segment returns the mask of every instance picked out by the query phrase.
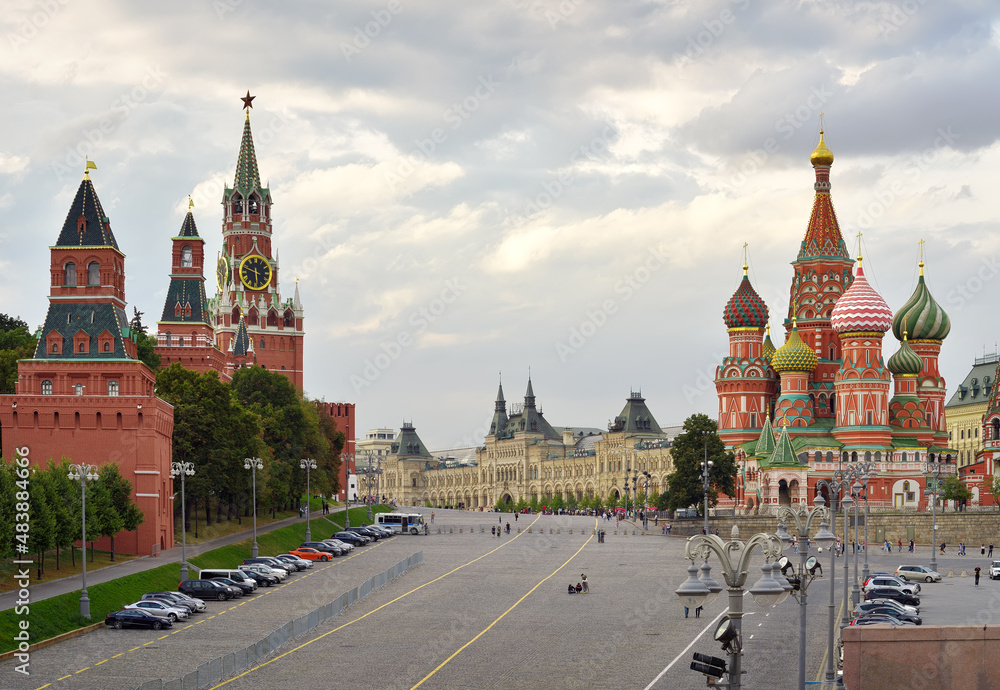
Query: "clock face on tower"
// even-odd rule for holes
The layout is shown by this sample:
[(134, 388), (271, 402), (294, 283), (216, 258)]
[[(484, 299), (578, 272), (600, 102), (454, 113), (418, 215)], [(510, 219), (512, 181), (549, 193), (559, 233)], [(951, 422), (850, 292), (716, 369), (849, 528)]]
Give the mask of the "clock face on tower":
[(269, 263), (264, 257), (257, 255), (250, 255), (242, 260), (239, 267), (239, 276), (242, 282), (248, 289), (257, 291), (262, 290), (270, 283), (272, 270)]
[(224, 257), (219, 260), (217, 267), (217, 278), (218, 288), (221, 293), (228, 281), (229, 268), (227, 260)]

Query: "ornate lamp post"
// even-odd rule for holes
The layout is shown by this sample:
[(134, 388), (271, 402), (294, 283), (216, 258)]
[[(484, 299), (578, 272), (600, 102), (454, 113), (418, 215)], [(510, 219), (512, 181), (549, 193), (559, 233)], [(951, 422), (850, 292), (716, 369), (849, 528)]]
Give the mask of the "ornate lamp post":
[(820, 548), (829, 548), (835, 542), (835, 536), (829, 529), (828, 523), (831, 512), (824, 507), (825, 501), (821, 493), (817, 493), (814, 501), (815, 509), (807, 513), (804, 507), (801, 512), (796, 512), (787, 506), (780, 506), (777, 513), (779, 521), (777, 534), (785, 546), (791, 543), (791, 538), (784, 525), (780, 520), (789, 516), (794, 522), (798, 538), (797, 548), (800, 560), (797, 576), (798, 594), (793, 590), (792, 594), (799, 600), (799, 653), (798, 684), (799, 690), (805, 690), (805, 660), (807, 613), (807, 589), (813, 578), (816, 567), (823, 572), (815, 558), (807, 559), (809, 544), (809, 536), (813, 522), (817, 517), (821, 518), (820, 527), (815, 540)]
[[(834, 666), (834, 635), (836, 614), (835, 613), (835, 593), (836, 555), (835, 548), (831, 548), (831, 578), (828, 609), (828, 645), (826, 679), (826, 683), (833, 683), (836, 679), (836, 674)], [(846, 494), (849, 482), (842, 471), (836, 470), (831, 480), (821, 480), (817, 482), (817, 490), (825, 486), (830, 497), (833, 529), (835, 534), (839, 494), (843, 490)], [(844, 539), (843, 544), (846, 549), (847, 519), (847, 510), (850, 506), (850, 496), (845, 494), (845, 501), (841, 502), (845, 509)], [(845, 571), (844, 596), (845, 602), (847, 597), (847, 580)], [(845, 608), (845, 618), (849, 614)], [(845, 553), (845, 569), (846, 565), (846, 551)]]
[(852, 611), (860, 602), (860, 594), (858, 564), (858, 553), (857, 549), (858, 535), (859, 508), (861, 496), (864, 487), (857, 477), (857, 467), (852, 467), (852, 476), (855, 480), (851, 488), (851, 492), (854, 499), (855, 540), (854, 559), (854, 579), (851, 592), (852, 602)]
[(82, 585), (80, 601), (80, 612), (82, 617), (90, 619), (90, 602), (86, 587), (86, 543), (87, 539), (86, 524), (86, 487), (87, 481), (93, 481), (99, 479), (98, 469), (96, 465), (80, 464), (70, 464), (68, 478), (81, 482), (81, 504), (82, 534), (81, 541), (83, 549), (82, 560)]
[(311, 516), (310, 511), (311, 492), (310, 485), (310, 471), (317, 468), (317, 463), (312, 459), (306, 458), (300, 460), (300, 468), (306, 469), (307, 478), (306, 515), (307, 524), (305, 534), (305, 541), (312, 541), (310, 526), (310, 520)]
[(707, 438), (705, 441), (705, 458), (701, 463), (704, 498), (704, 534), (708, 535), (709, 531), (708, 514), (709, 506), (708, 495), (710, 471), (713, 466), (713, 462), (707, 459)]
[(263, 469), (263, 463), (261, 458), (245, 458), (244, 468), (252, 471), (253, 503), (253, 533), (252, 558), (258, 558), (257, 527), (257, 515), (256, 484), (255, 477), (257, 469)]
[(194, 465), (190, 462), (172, 462), (170, 474), (173, 478), (180, 476), (182, 485), (181, 489), (182, 501), (182, 558), (180, 572), (182, 582), (188, 579), (188, 565), (186, 562), (186, 515), (185, 492), (185, 477), (195, 475)]
[(627, 519), (628, 513), (628, 490), (629, 472), (629, 468), (626, 467), (624, 477), (623, 488), (625, 503), (625, 515)]
[[(734, 525), (732, 532), (732, 539), (728, 542), (715, 535), (696, 535), (688, 538), (685, 549), (685, 556), (692, 562), (688, 568), (689, 578), (676, 591), (684, 606), (695, 608), (704, 604), (711, 591), (704, 581), (697, 577), (699, 569), (694, 563), (696, 558), (702, 558), (706, 562), (702, 569), (706, 570), (708, 557), (713, 553), (719, 558), (729, 593), (729, 617), (723, 620), (715, 633), (716, 640), (724, 642), (724, 647), (729, 655), (729, 689), (740, 690), (742, 679), (741, 661), (742, 655), (741, 623), (743, 612), (744, 587), (749, 571), (749, 561), (755, 549), (759, 546), (766, 560), (781, 556), (781, 540), (773, 534), (761, 533), (753, 535), (745, 542), (739, 540), (739, 529)], [(764, 606), (776, 604), (785, 594), (785, 590), (771, 575), (772, 567), (768, 561), (761, 568), (763, 576), (749, 591), (757, 603)]]
[(340, 457), (341, 461), (347, 464), (347, 470), (346, 474), (347, 480), (347, 486), (345, 490), (345, 529), (350, 527), (349, 515), (350, 499), (350, 468), (355, 459), (354, 454), (342, 453)]
[(933, 463), (933, 472), (929, 466), (925, 473), (927, 489), (926, 488), (925, 493), (930, 499), (932, 511), (932, 527), (931, 548), (930, 569), (936, 571), (937, 567), (936, 555), (937, 541), (936, 510), (936, 503), (937, 497), (940, 493), (939, 487), (940, 467), (939, 463)]
[(855, 472), (860, 474), (859, 479), (862, 485), (864, 493), (864, 513), (865, 517), (864, 530), (864, 540), (865, 548), (864, 563), (862, 569), (862, 582), (866, 581), (870, 572), (868, 561), (868, 532), (867, 528), (868, 518), (868, 486), (871, 479), (877, 477), (877, 473), (875, 470), (875, 463), (870, 461), (862, 461), (855, 464)]

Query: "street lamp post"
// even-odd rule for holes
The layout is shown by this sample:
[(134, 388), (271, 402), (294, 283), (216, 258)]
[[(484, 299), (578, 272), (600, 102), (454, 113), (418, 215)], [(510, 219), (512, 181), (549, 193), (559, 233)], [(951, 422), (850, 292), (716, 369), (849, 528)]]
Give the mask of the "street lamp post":
[(930, 499), (932, 511), (932, 525), (931, 548), (930, 569), (936, 571), (937, 567), (936, 555), (937, 543), (936, 508), (936, 504), (937, 498), (940, 493), (939, 487), (940, 465), (934, 462), (933, 467), (933, 471), (929, 468), (925, 471), (927, 490), (926, 488), (925, 493)]
[(858, 552), (857, 548), (858, 540), (858, 531), (859, 509), (861, 498), (861, 494), (864, 487), (857, 477), (856, 467), (852, 468), (855, 480), (852, 486), (852, 495), (854, 498), (854, 510), (855, 532), (854, 539), (855, 543), (854, 554), (854, 579), (851, 593), (852, 601), (852, 611), (860, 602), (860, 594), (858, 564)]
[(868, 532), (867, 528), (868, 518), (868, 488), (870, 480), (878, 476), (876, 471), (874, 462), (868, 461), (856, 462), (856, 473), (860, 474), (859, 479), (863, 487), (864, 493), (864, 513), (865, 517), (864, 528), (864, 563), (862, 569), (862, 582), (867, 581), (869, 575), (868, 552)]
[(734, 525), (731, 540), (727, 542), (714, 535), (696, 535), (687, 539), (684, 556), (692, 562), (688, 568), (689, 578), (676, 591), (684, 606), (694, 608), (703, 605), (711, 592), (705, 581), (697, 577), (698, 568), (694, 563), (696, 558), (704, 559), (706, 563), (702, 568), (704, 573), (710, 555), (714, 552), (719, 558), (729, 593), (729, 614), (715, 631), (715, 640), (724, 642), (724, 649), (729, 653), (729, 690), (740, 690), (742, 681), (742, 649), (741, 624), (743, 613), (744, 586), (748, 575), (750, 557), (758, 546), (763, 553), (766, 562), (761, 568), (763, 576), (749, 591), (759, 605), (773, 605), (785, 596), (785, 588), (771, 576), (772, 568), (767, 559), (780, 557), (782, 546), (780, 539), (773, 534), (759, 533), (752, 536), (745, 542), (739, 540), (739, 529)]
[(345, 475), (346, 477), (347, 486), (345, 490), (345, 529), (350, 528), (349, 514), (350, 502), (350, 472), (351, 464), (355, 459), (355, 455), (348, 453), (342, 453), (340, 457), (342, 462), (346, 462), (347, 466)]
[[(836, 615), (835, 610), (835, 596), (836, 554), (835, 547), (831, 547), (831, 578), (828, 608), (828, 644), (826, 682), (831, 683), (835, 681), (836, 675), (834, 664), (834, 635)], [(817, 482), (817, 490), (825, 486), (830, 497), (831, 523), (835, 534), (839, 495), (841, 491), (845, 491), (845, 501), (839, 501), (845, 508), (845, 514), (844, 535), (847, 533), (847, 511), (850, 499), (846, 494), (849, 481), (845, 479), (842, 470), (835, 471), (831, 480), (821, 480)], [(847, 581), (845, 572), (845, 602), (847, 595)], [(842, 542), (846, 549), (846, 535)], [(846, 566), (846, 551), (845, 553), (845, 568)], [(845, 616), (848, 614), (845, 607)]]
[(813, 564), (807, 565), (807, 556), (809, 548), (809, 536), (814, 519), (820, 518), (820, 528), (816, 535), (817, 545), (821, 548), (829, 548), (835, 540), (835, 536), (829, 529), (828, 523), (831, 512), (824, 507), (825, 501), (821, 493), (817, 493), (814, 501), (815, 509), (806, 514), (804, 507), (802, 513), (797, 513), (787, 506), (780, 506), (777, 515), (779, 521), (777, 534), (785, 546), (791, 542), (791, 538), (781, 520), (786, 517), (791, 517), (794, 522), (798, 538), (797, 549), (799, 556), (798, 580), (799, 622), (799, 641), (798, 686), (799, 690), (805, 690), (805, 673), (807, 606), (807, 589), (814, 576), (814, 571), (818, 564), (814, 559), (808, 559)]
[(628, 513), (628, 485), (629, 475), (628, 477), (629, 469), (626, 467), (625, 472), (623, 486), (623, 490), (625, 502), (625, 516), (627, 519)]
[(704, 459), (701, 464), (704, 496), (704, 534), (709, 534), (709, 528), (708, 517), (709, 503), (708, 493), (709, 487), (710, 471), (713, 466), (713, 462), (707, 459), (707, 437), (705, 441)]
[(256, 483), (255, 478), (257, 469), (263, 469), (263, 463), (261, 458), (245, 458), (244, 468), (252, 471), (253, 503), (253, 533), (252, 558), (258, 558), (257, 527), (257, 513), (256, 490)]
[(68, 478), (81, 482), (81, 505), (82, 535), (81, 539), (82, 547), (82, 584), (80, 602), (80, 615), (86, 619), (90, 619), (90, 600), (88, 596), (86, 585), (86, 560), (87, 556), (86, 549), (87, 534), (86, 529), (86, 485), (88, 480), (93, 481), (99, 479), (96, 465), (80, 464), (70, 464)]
[(180, 477), (182, 486), (181, 488), (182, 502), (182, 558), (180, 572), (182, 582), (188, 579), (188, 565), (186, 561), (186, 515), (185, 492), (185, 476), (194, 476), (195, 472), (193, 463), (189, 462), (172, 462), (170, 474), (172, 478)]
[(311, 491), (310, 484), (310, 471), (317, 468), (317, 463), (311, 458), (300, 459), (300, 468), (305, 469), (307, 476), (306, 513), (306, 520), (307, 522), (305, 534), (305, 541), (312, 541), (311, 535), (310, 524), (311, 513), (310, 512)]

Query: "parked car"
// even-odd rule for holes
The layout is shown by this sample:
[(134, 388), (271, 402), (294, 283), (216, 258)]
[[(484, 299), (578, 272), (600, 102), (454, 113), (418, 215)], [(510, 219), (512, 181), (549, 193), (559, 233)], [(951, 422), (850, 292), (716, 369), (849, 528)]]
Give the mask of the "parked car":
[(337, 539), (332, 538), (328, 539), (322, 540), (322, 543), (336, 547), (341, 549), (343, 553), (348, 553), (354, 550), (355, 547), (354, 544), (348, 543)]
[(899, 602), (907, 605), (916, 606), (920, 606), (920, 599), (915, 596), (894, 588), (888, 587), (876, 587), (865, 592), (865, 600), (878, 599), (893, 599)]
[(172, 627), (172, 621), (164, 617), (156, 616), (144, 610), (128, 609), (124, 609), (106, 615), (105, 625), (119, 629), (127, 627), (146, 628), (157, 630)]
[(889, 616), (867, 616), (853, 619), (849, 625), (854, 626), (860, 626), (878, 624), (883, 623), (895, 626), (914, 625), (913, 623), (905, 622)]
[(345, 531), (350, 531), (367, 536), (374, 541), (377, 541), (383, 537), (379, 532), (369, 527), (348, 527)]
[(200, 571), (199, 575), (200, 579), (212, 579), (225, 578), (233, 581), (245, 591), (249, 588), (250, 592), (256, 589), (256, 583), (242, 571), (238, 569), (216, 568), (208, 568)]
[(203, 599), (210, 599), (222, 601), (232, 599), (234, 595), (230, 588), (214, 580), (196, 579), (181, 581), (178, 586), (178, 591), (193, 596), (197, 596)]
[(875, 599), (871, 600), (864, 600), (859, 603), (854, 611), (862, 610), (867, 607), (880, 606), (888, 606), (906, 614), (913, 615), (919, 615), (919, 607), (905, 605), (897, 601), (890, 599)]
[(298, 572), (298, 567), (290, 563), (285, 562), (278, 558), (273, 556), (260, 556), (261, 561), (274, 569), (283, 569), (290, 574)]
[(855, 612), (855, 617), (868, 617), (876, 615), (885, 615), (890, 616), (904, 622), (911, 622), (917, 625), (922, 625), (922, 620), (919, 616), (903, 612), (899, 609), (885, 604), (875, 604), (862, 609), (860, 613)]
[(363, 535), (345, 531), (346, 532), (338, 532), (333, 535), (334, 539), (345, 542), (354, 546), (362, 546), (367, 544), (370, 540), (369, 538)]
[(382, 525), (375, 524), (371, 525), (362, 525), (368, 529), (374, 530), (384, 537), (389, 537), (394, 536), (395, 532), (391, 529)]
[(899, 589), (910, 594), (917, 595), (921, 589), (919, 583), (911, 583), (894, 576), (876, 576), (870, 577), (862, 589), (867, 592), (870, 589), (877, 587), (890, 587)]
[(242, 565), (251, 565), (258, 564), (267, 566), (274, 572), (268, 574), (276, 574), (283, 580), (287, 578), (287, 577), (293, 569), (287, 564), (280, 566), (272, 559), (264, 557), (259, 557), (255, 558), (245, 558)]
[[(270, 575), (254, 570), (244, 570), (244, 573), (258, 584), (258, 586), (264, 586), (269, 587), (278, 584), (281, 580), (275, 575)], [(254, 567), (252, 566), (242, 566), (245, 568)]]
[(187, 611), (189, 615), (198, 611), (197, 605), (193, 602), (178, 598), (176, 599), (162, 595), (158, 595), (144, 594), (141, 598), (142, 600), (159, 601), (173, 607), (183, 608)]
[(178, 591), (179, 592), (169, 592), (153, 593), (156, 594), (166, 594), (173, 598), (179, 598), (193, 603), (196, 605), (197, 611), (205, 611), (207, 607), (204, 600)]
[(989, 575), (990, 579), (996, 579), (1000, 578), (1000, 561), (993, 561), (990, 568)]
[(331, 546), (329, 551), (323, 551), (310, 547), (303, 546), (290, 551), (291, 554), (307, 560), (326, 562), (332, 560), (335, 556)]
[(229, 578), (217, 577), (209, 578), (227, 586), (234, 592), (234, 598), (239, 598), (245, 595), (252, 593), (255, 588), (255, 585), (241, 581), (237, 581)]
[(299, 548), (310, 548), (318, 551), (327, 553), (329, 556), (336, 557), (341, 555), (347, 550), (342, 547), (330, 543), (326, 540), (319, 541), (315, 541), (303, 542)]
[(274, 557), (281, 561), (285, 562), (295, 567), (298, 571), (302, 571), (312, 567), (312, 562), (298, 557), (290, 553), (288, 554), (279, 554)]
[(942, 580), (942, 576), (937, 572), (927, 567), (918, 565), (901, 565), (896, 570), (895, 575), (900, 578), (911, 581), (937, 582)]
[(277, 578), (277, 580), (282, 581), (287, 578), (288, 572), (284, 570), (277, 570), (264, 563), (251, 563), (238, 566), (242, 570), (251, 571)]
[(189, 615), (188, 611), (184, 608), (177, 606), (170, 606), (162, 602), (154, 600), (142, 600), (124, 606), (123, 608), (127, 610), (131, 609), (133, 610), (138, 609), (143, 610), (153, 615), (165, 617), (174, 622), (180, 619), (186, 619)]

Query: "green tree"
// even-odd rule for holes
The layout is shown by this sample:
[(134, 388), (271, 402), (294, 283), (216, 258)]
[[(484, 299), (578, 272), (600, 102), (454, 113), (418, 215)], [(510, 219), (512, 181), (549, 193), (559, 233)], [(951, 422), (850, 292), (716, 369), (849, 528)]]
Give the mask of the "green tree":
[(0, 314), (0, 394), (15, 394), (15, 386), (17, 379), (17, 360), (32, 358), (37, 343), (36, 339), (28, 330), (27, 324), (18, 317), (11, 317), (5, 314)]
[[(54, 521), (53, 530), (53, 545), (56, 555), (56, 570), (61, 568), (60, 558), (62, 549), (72, 547), (79, 535), (80, 521), (78, 487), (68, 476), (69, 462), (64, 458), (60, 464), (51, 463), (45, 471), (36, 475), (42, 480)], [(73, 560), (75, 566), (75, 550), (73, 550)]]
[(154, 349), (157, 345), (157, 337), (143, 333), (137, 334), (137, 358), (144, 363), (155, 373), (161, 367), (161, 357)]
[(0, 461), (0, 557), (5, 559), (12, 555), (14, 551), (15, 520), (16, 508), (16, 498), (17, 488), (15, 483), (14, 464), (4, 461)]
[(565, 501), (561, 493), (557, 493), (547, 500), (547, 506), (551, 512), (556, 512), (565, 507)]
[(530, 505), (523, 495), (518, 500), (514, 507), (515, 511), (520, 513), (527, 509)]
[(702, 499), (704, 495), (701, 464), (706, 457), (713, 465), (709, 473), (709, 501), (711, 505), (717, 504), (719, 492), (732, 496), (735, 492), (736, 463), (732, 453), (727, 453), (724, 444), (718, 435), (716, 422), (704, 414), (695, 414), (685, 420), (682, 433), (675, 438), (671, 451), (674, 469), (668, 478), (670, 489), (669, 509), (676, 509), (697, 505), (700, 512), (704, 509)]
[(942, 498), (945, 500), (953, 500), (959, 502), (968, 501), (972, 496), (971, 491), (961, 479), (956, 476), (946, 476), (942, 482)]
[(40, 580), (44, 572), (44, 553), (53, 547), (54, 543), (53, 535), (55, 522), (47, 500), (45, 487), (41, 474), (33, 469), (29, 481), (29, 529), (28, 552), (36, 555), (37, 575)]
[(144, 515), (132, 498), (132, 484), (121, 475), (117, 464), (109, 463), (102, 466), (100, 470), (100, 482), (107, 493), (111, 506), (120, 518), (121, 528), (110, 534), (111, 555), (110, 560), (114, 562), (115, 552), (115, 534), (119, 531), (135, 531), (144, 521)]
[(994, 500), (993, 505), (995, 510), (1000, 510), (1000, 474), (994, 474), (990, 481), (990, 492)]
[(539, 501), (537, 494), (531, 496), (531, 498), (528, 503), (529, 509), (533, 512), (531, 513), (536, 513), (540, 511), (542, 505)]

